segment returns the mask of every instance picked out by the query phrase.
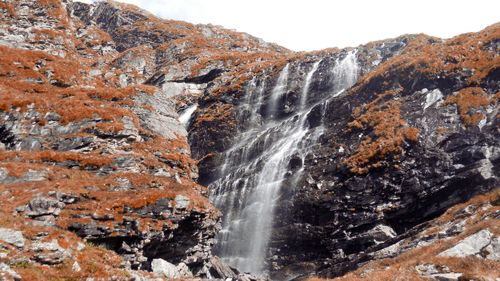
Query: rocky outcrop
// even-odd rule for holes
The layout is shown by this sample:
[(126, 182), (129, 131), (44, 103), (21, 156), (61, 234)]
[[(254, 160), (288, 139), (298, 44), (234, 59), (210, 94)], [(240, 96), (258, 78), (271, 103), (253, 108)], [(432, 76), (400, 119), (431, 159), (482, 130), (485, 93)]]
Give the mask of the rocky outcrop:
[[(366, 249), (366, 254), (358, 254), (355, 260), (348, 261), (342, 265), (346, 267), (361, 263), (363, 265), (358, 269), (334, 280), (354, 280), (370, 278), (390, 280), (403, 277), (413, 280), (458, 280), (495, 279), (498, 275), (496, 268), (497, 262), (491, 254), (496, 240), (500, 234), (497, 230), (499, 214), (499, 193), (498, 190), (484, 195), (477, 196), (465, 203), (456, 205), (437, 218), (416, 226), (409, 230), (403, 235)], [(323, 280), (318, 278), (309, 278), (309, 280)]]
[(456, 245), (449, 249), (439, 254), (439, 256), (457, 257), (478, 256), (492, 260), (499, 261), (499, 256), (498, 258), (499, 250), (498, 251), (499, 244), (498, 237), (493, 237), (493, 235), (488, 229), (484, 229), (466, 238), (461, 241)]

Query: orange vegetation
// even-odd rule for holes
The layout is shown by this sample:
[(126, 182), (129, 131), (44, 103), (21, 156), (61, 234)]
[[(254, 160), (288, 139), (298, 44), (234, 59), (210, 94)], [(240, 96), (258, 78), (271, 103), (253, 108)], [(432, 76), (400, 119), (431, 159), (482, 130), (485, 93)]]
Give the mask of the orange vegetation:
[(465, 88), (459, 91), (457, 95), (453, 96), (449, 96), (446, 100), (445, 104), (456, 104), (458, 108), (459, 113), (464, 123), (468, 126), (474, 126), (478, 124), (481, 120), (485, 118), (483, 114), (479, 112), (473, 112), (481, 107), (489, 105), (490, 103), (488, 96), (481, 88), (477, 87), (468, 87), (470, 88)]
[(81, 166), (87, 167), (98, 168), (103, 166), (112, 165), (114, 157), (110, 156), (100, 155), (96, 153), (90, 153), (86, 154), (75, 152), (53, 151), (55, 150), (44, 150), (40, 151), (19, 151), (15, 152), (11, 151), (0, 151), (0, 159), (4, 161), (9, 160), (23, 159), (32, 163), (42, 163), (44, 162), (61, 163), (65, 161), (74, 161), (79, 162)]
[(381, 93), (372, 103), (356, 108), (353, 112), (353, 121), (349, 123), (349, 128), (366, 129), (371, 129), (376, 139), (373, 139), (369, 136), (365, 136), (360, 143), (357, 149), (345, 162), (353, 173), (364, 174), (368, 172), (371, 168), (380, 168), (388, 165), (387, 158), (388, 155), (397, 155), (401, 153), (403, 141), (408, 140), (414, 142), (418, 142), (419, 128), (406, 128), (406, 122), (401, 118), (400, 109), (400, 102), (392, 100), (386, 103), (378, 104), (378, 102), (389, 96), (394, 96), (400, 91), (398, 90)]
[(411, 72), (415, 70), (419, 73), (444, 77), (452, 77), (464, 69), (472, 71), (472, 75), (467, 78), (467, 83), (471, 86), (478, 85), (482, 79), (486, 77), (489, 73), (500, 65), (500, 57), (494, 52), (489, 51), (484, 47), (500, 37), (500, 23), (497, 23), (477, 33), (464, 34), (445, 41), (424, 35), (418, 35), (411, 39), (401, 55), (396, 56), (386, 61), (359, 81), (359, 87), (366, 85), (375, 78), (386, 77), (394, 74), (394, 72)]
[(12, 4), (8, 3), (2, 1), (1, 3), (0, 1), (0, 9), (5, 10), (10, 16), (14, 16), (16, 15), (15, 10)]

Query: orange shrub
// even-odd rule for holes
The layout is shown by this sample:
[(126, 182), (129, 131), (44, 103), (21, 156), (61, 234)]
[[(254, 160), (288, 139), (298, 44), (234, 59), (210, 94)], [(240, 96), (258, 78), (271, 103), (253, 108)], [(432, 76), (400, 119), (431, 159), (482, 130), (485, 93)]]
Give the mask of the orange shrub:
[(476, 87), (469, 87), (463, 89), (459, 91), (457, 95), (448, 97), (445, 102), (446, 105), (452, 104), (456, 104), (458, 108), (459, 113), (464, 123), (468, 126), (474, 126), (478, 124), (485, 116), (481, 113), (476, 113), (472, 111), (481, 107), (486, 106), (490, 104), (490, 102), (487, 95), (482, 88)]

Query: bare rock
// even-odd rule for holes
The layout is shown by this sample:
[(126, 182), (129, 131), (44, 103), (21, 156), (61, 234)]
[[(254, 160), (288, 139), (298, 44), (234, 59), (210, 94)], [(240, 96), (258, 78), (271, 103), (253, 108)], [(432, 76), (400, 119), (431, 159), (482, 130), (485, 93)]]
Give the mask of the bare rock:
[(178, 270), (176, 266), (162, 259), (153, 259), (151, 266), (153, 273), (161, 277), (166, 277), (170, 279), (174, 279), (179, 278), (181, 277)]
[(376, 226), (367, 232), (368, 235), (372, 237), (376, 243), (379, 243), (395, 237), (396, 237), (396, 233), (395, 232), (391, 227), (384, 225), (381, 224)]
[(458, 257), (462, 257), (478, 255), (480, 254), (481, 250), (490, 244), (492, 239), (493, 235), (488, 229), (484, 229), (462, 240), (458, 244), (451, 248), (439, 254), (439, 256)]
[(63, 248), (62, 248), (55, 239), (49, 242), (36, 242), (32, 244), (31, 248), (35, 253), (33, 259), (38, 262), (44, 264), (50, 265), (54, 265), (62, 263), (65, 259), (69, 257), (70, 254)]
[(185, 209), (189, 206), (190, 202), (190, 200), (188, 197), (181, 195), (177, 195), (175, 198), (175, 205), (176, 209)]
[(450, 272), (448, 267), (444, 266), (437, 266), (433, 264), (423, 264), (415, 266), (415, 269), (420, 275), (434, 281), (458, 281), (463, 274), (462, 273)]
[(5, 228), (0, 228), (0, 241), (4, 241), (14, 246), (19, 248), (23, 248), (25, 244), (25, 240), (21, 231)]
[(193, 277), (193, 275), (189, 268), (186, 264), (181, 262), (176, 267), (178, 272), (181, 277)]
[(0, 263), (0, 280), (8, 281), (15, 280), (13, 281), (17, 281), (21, 280), (21, 276), (16, 272), (9, 267), (10, 266), (4, 263)]
[(497, 238), (492, 239), (490, 244), (486, 247), (484, 248), (482, 252), (486, 259), (488, 259), (496, 261), (500, 261), (500, 239), (499, 237), (495, 237)]
[(228, 278), (237, 279), (238, 275), (238, 273), (230, 267), (227, 264), (223, 263), (221, 259), (215, 256), (210, 259), (211, 268), (210, 271), (211, 275), (215, 278), (227, 279)]
[(49, 215), (57, 216), (61, 213), (61, 209), (65, 207), (65, 204), (56, 199), (45, 197), (36, 197), (29, 202), (27, 208), (26, 215), (33, 218)]

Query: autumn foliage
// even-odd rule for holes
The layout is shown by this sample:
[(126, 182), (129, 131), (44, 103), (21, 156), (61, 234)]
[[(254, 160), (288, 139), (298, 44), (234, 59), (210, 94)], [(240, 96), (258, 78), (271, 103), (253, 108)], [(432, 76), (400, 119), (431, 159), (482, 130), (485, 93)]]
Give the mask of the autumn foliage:
[(355, 152), (344, 161), (350, 169), (352, 173), (364, 174), (373, 168), (387, 167), (389, 155), (396, 157), (402, 152), (403, 141), (417, 142), (420, 130), (417, 128), (408, 127), (406, 122), (401, 116), (400, 107), (401, 105), (399, 101), (393, 100), (382, 102), (386, 97), (392, 97), (400, 92), (400, 89), (379, 94), (377, 98), (369, 104), (354, 109), (353, 114), (353, 120), (348, 125), (351, 130), (356, 129), (368, 130), (373, 134), (364, 136)]
[(469, 87), (461, 90), (455, 95), (449, 96), (446, 100), (445, 104), (455, 104), (458, 108), (459, 113), (464, 123), (468, 126), (474, 126), (478, 124), (481, 120), (485, 118), (484, 114), (475, 111), (490, 104), (489, 98), (482, 88), (476, 87)]

